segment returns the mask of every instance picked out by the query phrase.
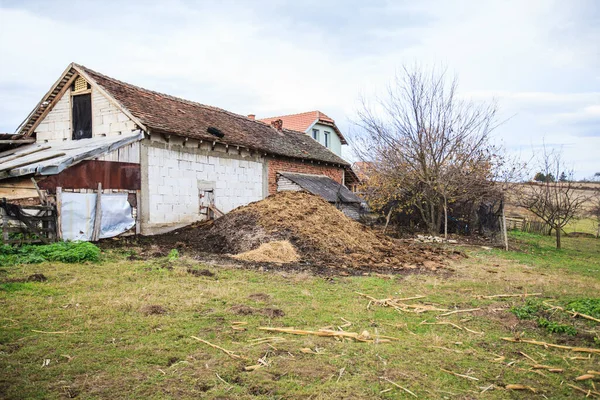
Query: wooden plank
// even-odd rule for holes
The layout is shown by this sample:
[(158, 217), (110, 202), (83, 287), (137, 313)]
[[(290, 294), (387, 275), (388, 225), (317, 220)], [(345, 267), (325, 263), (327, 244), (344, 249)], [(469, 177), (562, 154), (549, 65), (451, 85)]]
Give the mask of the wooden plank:
[[(0, 164), (11, 161), (15, 159), (39, 152), (45, 150), (51, 149), (51, 146), (42, 146), (35, 148), (28, 151), (25, 151), (19, 154), (1, 159), (0, 160)], [(15, 149), (15, 151), (11, 153), (9, 152), (0, 153), (0, 157), (3, 157), (4, 155), (8, 155), (16, 153), (19, 149)], [(4, 154), (7, 153), (9, 154)]]
[(6, 243), (8, 243), (9, 237), (9, 233), (7, 229), (8, 227), (8, 216), (5, 210), (2, 208), (0, 211), (2, 216), (2, 220), (3, 224), (2, 223), (3, 229), (3, 241)]
[(37, 127), (45, 118), (48, 114), (54, 107), (56, 104), (70, 87), (72, 83), (76, 78), (77, 74), (73, 74), (71, 78), (67, 81), (61, 89), (58, 94), (54, 95), (52, 100), (50, 104), (48, 104), (40, 116), (38, 117), (33, 125), (26, 130), (28, 131), (24, 133), (24, 136), (30, 136), (34, 132)]
[(36, 139), (34, 138), (26, 138), (26, 139), (6, 140), (4, 140), (0, 139), (0, 144), (28, 144), (35, 143)]
[(12, 165), (6, 166), (0, 166), (0, 172), (19, 168), (28, 165), (55, 158), (61, 157), (67, 154), (63, 152), (60, 153), (53, 153), (49, 155), (45, 156), (40, 157), (42, 158), (37, 158)]
[(38, 194), (38, 196), (40, 200), (40, 204), (45, 205), (47, 204), (47, 200), (44, 194), (42, 193), (37, 184), (37, 181), (32, 176), (31, 180)]
[(101, 207), (102, 185), (101, 183), (98, 183), (98, 187), (97, 194), (96, 198), (94, 223), (91, 240), (95, 242), (99, 239), (101, 223), (101, 213), (102, 215)]
[(42, 104), (47, 101), (49, 97), (53, 96), (58, 86), (64, 82), (70, 80), (67, 78), (74, 64), (71, 63), (63, 72), (60, 78), (55, 81), (55, 82), (35, 107), (22, 122), (18, 125), (17, 131), (22, 134), (26, 131), (26, 127), (31, 123), (31, 120), (34, 114), (38, 113)]
[(141, 192), (140, 190), (136, 190), (136, 222), (135, 231), (136, 235), (142, 234), (141, 233), (141, 211), (140, 213), (141, 207)]
[(57, 238), (58, 240), (62, 239), (62, 222), (61, 218), (62, 196), (62, 187), (57, 187), (56, 190), (56, 230)]

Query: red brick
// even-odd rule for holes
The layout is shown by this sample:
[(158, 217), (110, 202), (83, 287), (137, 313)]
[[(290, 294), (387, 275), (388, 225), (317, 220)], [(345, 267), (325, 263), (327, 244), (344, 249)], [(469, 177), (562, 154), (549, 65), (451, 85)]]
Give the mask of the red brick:
[(329, 165), (314, 163), (307, 161), (300, 161), (292, 159), (278, 158), (268, 158), (268, 183), (269, 195), (273, 194), (277, 192), (277, 172), (289, 172), (302, 173), (327, 176), (339, 183), (343, 183), (344, 169), (340, 167)]

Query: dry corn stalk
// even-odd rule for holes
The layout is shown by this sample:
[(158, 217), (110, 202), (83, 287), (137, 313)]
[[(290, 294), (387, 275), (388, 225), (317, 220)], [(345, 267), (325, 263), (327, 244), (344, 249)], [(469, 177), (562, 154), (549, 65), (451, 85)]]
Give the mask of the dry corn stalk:
[(509, 384), (505, 386), (506, 389), (511, 390), (528, 390), (534, 393), (537, 393), (537, 389), (533, 388), (533, 387), (520, 384)]
[(237, 359), (249, 360), (246, 357), (236, 354), (232, 351), (225, 349), (224, 348), (217, 345), (211, 343), (207, 341), (194, 336), (190, 336), (194, 339), (210, 346), (219, 350), (220, 350), (232, 358)]
[(400, 312), (404, 312), (421, 313), (431, 311), (448, 311), (447, 309), (439, 308), (432, 305), (422, 304), (406, 304), (401, 302), (404, 301), (422, 298), (426, 296), (417, 296), (406, 298), (395, 298), (377, 299), (369, 295), (359, 292), (355, 292), (358, 294), (370, 300), (367, 308), (369, 308), (371, 304), (379, 305), (380, 306), (393, 308)]
[(586, 394), (586, 397), (593, 395), (597, 397), (600, 397), (600, 392), (594, 391), (588, 389), (584, 389), (572, 384), (567, 383), (567, 387), (568, 386), (574, 389), (575, 389), (580, 392)]
[(575, 378), (576, 381), (581, 381), (585, 380), (594, 379), (595, 375), (591, 374), (585, 374)]
[(595, 318), (591, 316), (573, 311), (567, 310), (562, 307), (553, 305), (546, 302), (543, 302), (543, 304), (553, 309), (555, 309), (566, 312), (570, 314), (574, 317), (580, 317), (600, 323), (600, 319)]
[(560, 345), (553, 344), (534, 340), (515, 338), (502, 337), (501, 339), (507, 341), (517, 343), (525, 343), (548, 347), (556, 348), (573, 351), (574, 352), (582, 352), (589, 353), (600, 354), (600, 349), (588, 348), (576, 347)]
[(401, 339), (393, 337), (380, 335), (375, 335), (373, 336), (366, 330), (361, 333), (341, 331), (327, 330), (312, 331), (306, 330), (299, 330), (292, 328), (259, 327), (258, 329), (270, 332), (288, 333), (298, 335), (311, 335), (325, 337), (329, 337), (348, 338), (363, 342), (388, 342), (392, 340), (396, 341)]
[(508, 294), (488, 295), (483, 295), (475, 296), (475, 297), (483, 299), (503, 298), (520, 297), (524, 297), (539, 296), (543, 294), (541, 293), (525, 293), (523, 294)]
[(445, 372), (453, 375), (459, 377), (471, 380), (478, 381), (480, 380), (478, 378), (467, 375), (461, 374), (448, 370), (441, 368), (440, 369)]
[(456, 329), (460, 330), (464, 330), (471, 333), (476, 334), (483, 334), (483, 332), (479, 332), (472, 330), (468, 328), (459, 326), (453, 323), (448, 321), (430, 322), (423, 321), (420, 325), (447, 325), (451, 326)]

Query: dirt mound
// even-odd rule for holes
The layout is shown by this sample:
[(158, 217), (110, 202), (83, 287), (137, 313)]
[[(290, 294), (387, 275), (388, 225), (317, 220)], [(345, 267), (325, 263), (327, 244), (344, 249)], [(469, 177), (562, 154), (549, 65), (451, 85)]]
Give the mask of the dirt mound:
[(298, 262), (300, 258), (293, 245), (289, 241), (285, 240), (286, 241), (277, 241), (265, 243), (262, 244), (256, 249), (244, 252), (233, 256), (235, 258), (246, 261), (281, 263), (287, 263)]
[(203, 223), (181, 229), (164, 237), (163, 241), (171, 239), (185, 242), (188, 247), (199, 251), (223, 254), (237, 254), (255, 251), (265, 253), (265, 247), (259, 248), (266, 243), (281, 241), (288, 241), (295, 247), (301, 260), (314, 264), (337, 268), (356, 268), (388, 270), (405, 269), (436, 269), (443, 266), (447, 257), (443, 250), (430, 246), (401, 242), (380, 234), (352, 220), (320, 197), (308, 193), (287, 191), (280, 192), (265, 199), (237, 209), (210, 223)]

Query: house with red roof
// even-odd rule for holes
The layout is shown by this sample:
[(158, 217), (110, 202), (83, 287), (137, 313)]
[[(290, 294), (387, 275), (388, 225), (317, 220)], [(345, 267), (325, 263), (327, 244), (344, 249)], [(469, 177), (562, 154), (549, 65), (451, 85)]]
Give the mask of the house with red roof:
[(347, 142), (343, 135), (336, 125), (334, 120), (319, 110), (294, 114), (258, 119), (266, 123), (270, 123), (276, 120), (282, 120), (284, 128), (302, 132), (307, 134), (319, 143), (337, 155), (341, 157), (342, 153), (342, 145), (346, 145)]
[[(60, 216), (58, 233), (63, 239), (84, 240), (114, 236), (128, 231), (148, 235), (168, 231), (198, 221), (217, 216), (281, 190), (304, 190), (319, 194), (343, 209), (345, 204), (356, 205), (359, 200), (346, 187), (354, 177), (349, 163), (340, 157), (341, 144), (346, 142), (332, 119), (319, 112), (299, 114), (291, 119), (277, 118), (260, 121), (222, 109), (138, 87), (107, 76), (72, 62), (17, 129), (9, 145), (0, 151), (0, 196), (15, 205), (47, 200), (55, 205)], [(305, 132), (316, 132), (309, 137)]]

